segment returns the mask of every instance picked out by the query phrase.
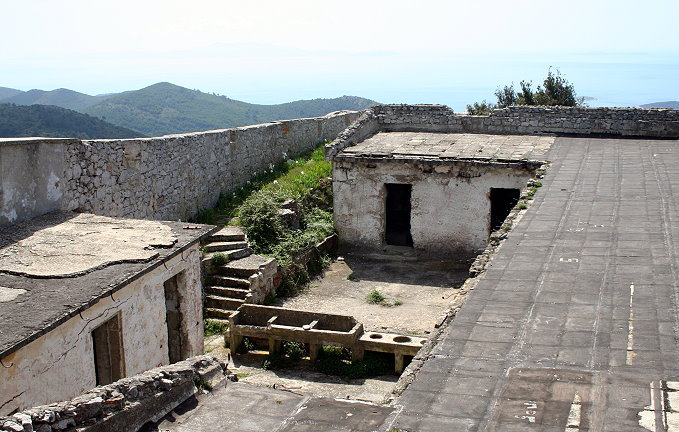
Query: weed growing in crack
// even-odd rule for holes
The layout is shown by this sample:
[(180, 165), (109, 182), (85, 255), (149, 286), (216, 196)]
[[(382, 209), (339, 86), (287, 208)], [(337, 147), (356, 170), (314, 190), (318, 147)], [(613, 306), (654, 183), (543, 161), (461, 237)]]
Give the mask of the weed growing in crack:
[(215, 265), (219, 266), (227, 264), (229, 261), (229, 256), (223, 253), (220, 252), (216, 252), (212, 257), (212, 264)]
[(204, 336), (206, 337), (225, 333), (229, 328), (228, 322), (206, 319), (204, 322)]
[(379, 290), (375, 289), (373, 289), (373, 290), (369, 292), (366, 298), (367, 302), (369, 303), (376, 304), (380, 304), (386, 300), (386, 298)]

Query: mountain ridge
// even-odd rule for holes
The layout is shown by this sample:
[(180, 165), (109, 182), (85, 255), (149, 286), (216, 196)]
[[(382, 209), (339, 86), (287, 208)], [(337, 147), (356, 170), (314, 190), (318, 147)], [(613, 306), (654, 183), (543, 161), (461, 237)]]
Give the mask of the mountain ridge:
[(347, 96), (331, 99), (318, 99), (298, 101), (275, 105), (258, 105), (231, 99), (225, 96), (192, 90), (166, 82), (161, 82), (138, 90), (115, 95), (97, 104), (82, 110), (82, 112), (102, 118), (114, 124), (136, 130), (151, 136), (178, 133), (227, 128), (301, 117), (314, 117), (340, 110), (358, 110), (367, 108), (377, 102), (371, 100), (352, 96)]
[(25, 92), (14, 89), (0, 87), (0, 103), (13, 103), (17, 105), (53, 105), (73, 110), (96, 117), (109, 123), (141, 133), (148, 136), (155, 136), (227, 128), (287, 119), (322, 116), (334, 111), (364, 109), (378, 102), (355, 96), (344, 96), (327, 99), (322, 98), (296, 101), (273, 105), (259, 105), (236, 100), (220, 95), (189, 89), (167, 82), (161, 82), (136, 90), (93, 96), (67, 89), (59, 89), (48, 91), (34, 89)]

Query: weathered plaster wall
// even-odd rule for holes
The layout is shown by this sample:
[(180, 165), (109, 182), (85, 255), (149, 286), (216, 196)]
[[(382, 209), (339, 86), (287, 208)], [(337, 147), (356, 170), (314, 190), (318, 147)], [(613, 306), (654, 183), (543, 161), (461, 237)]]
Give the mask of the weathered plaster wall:
[(300, 119), (229, 129), (143, 139), (82, 141), (78, 140), (20, 139), (0, 141), (0, 156), (2, 187), (0, 191), (0, 226), (29, 219), (54, 210), (75, 210), (107, 216), (164, 220), (187, 219), (202, 209), (216, 205), (220, 192), (227, 193), (246, 183), (254, 174), (268, 169), (282, 160), (312, 149), (323, 141), (332, 140), (360, 115), (356, 112), (342, 112), (316, 118)]
[(333, 175), (334, 209), (335, 224), (342, 246), (363, 250), (379, 250), (384, 248), (386, 189), (384, 183), (412, 184), (411, 232), (415, 250), (424, 255), (445, 257), (449, 259), (467, 261), (485, 248), (488, 241), (490, 221), (490, 188), (512, 188), (523, 189), (531, 175), (530, 171), (506, 166), (465, 166), (461, 164), (439, 164), (391, 161), (387, 162), (352, 162), (341, 160), (334, 162)]
[(674, 138), (679, 137), (679, 110), (665, 109), (558, 107), (530, 106), (519, 106), (494, 110), (489, 116), (472, 116), (465, 113), (456, 113), (445, 105), (377, 105), (362, 115), (360, 119), (326, 148), (326, 155), (330, 158), (349, 145), (363, 141), (366, 137), (379, 131), (460, 132), (471, 133), (510, 134), (585, 134)]
[(48, 333), (3, 359), (4, 367), (0, 367), (0, 415), (41, 404), (45, 404), (74, 397), (96, 385), (91, 331), (119, 312), (121, 316), (126, 375), (133, 375), (168, 363), (168, 348), (165, 300), (163, 283), (172, 276), (184, 271), (185, 289), (181, 291), (183, 302), (181, 306), (182, 326), (186, 332), (183, 340), (189, 356), (201, 354), (203, 350), (202, 307), (200, 272), (200, 251), (197, 244), (157, 269), (140, 278)]
[(47, 139), (38, 141), (30, 139), (24, 139), (12, 140), (0, 139), (0, 202), (2, 206), (0, 210), (0, 225), (8, 224), (15, 221), (29, 219), (35, 215), (42, 214), (59, 209), (64, 192), (63, 174), (65, 170), (65, 149), (68, 144), (79, 142), (75, 140)]

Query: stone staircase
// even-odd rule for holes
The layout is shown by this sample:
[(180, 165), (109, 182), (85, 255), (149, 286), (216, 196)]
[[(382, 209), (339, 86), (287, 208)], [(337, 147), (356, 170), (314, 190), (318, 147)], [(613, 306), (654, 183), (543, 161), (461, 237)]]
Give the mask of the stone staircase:
[[(254, 255), (252, 250), (249, 246), (246, 236), (242, 229), (238, 227), (226, 227), (209, 237), (207, 241), (203, 246), (205, 253), (203, 260), (203, 265), (207, 275), (205, 286), (204, 316), (209, 319), (222, 320), (228, 320), (229, 316), (244, 303), (261, 303), (269, 292), (273, 289), (273, 279), (277, 269), (275, 259)], [(227, 256), (229, 261), (225, 264), (217, 265), (213, 263), (213, 258), (217, 252)]]

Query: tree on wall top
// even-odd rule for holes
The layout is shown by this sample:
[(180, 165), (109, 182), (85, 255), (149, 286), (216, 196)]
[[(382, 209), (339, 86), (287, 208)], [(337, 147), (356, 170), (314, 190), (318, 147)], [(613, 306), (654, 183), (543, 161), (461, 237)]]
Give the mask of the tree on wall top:
[(480, 103), (476, 102), (467, 106), (468, 113), (472, 115), (489, 115), (494, 108), (504, 108), (512, 106), (521, 105), (575, 106), (585, 106), (583, 97), (578, 98), (573, 85), (561, 75), (558, 68), (554, 74), (550, 66), (548, 74), (543, 82), (543, 86), (539, 86), (533, 91), (531, 81), (520, 81), (520, 91), (515, 91), (513, 84), (496, 89), (495, 95), (497, 100), (497, 104), (487, 103), (485, 100)]

